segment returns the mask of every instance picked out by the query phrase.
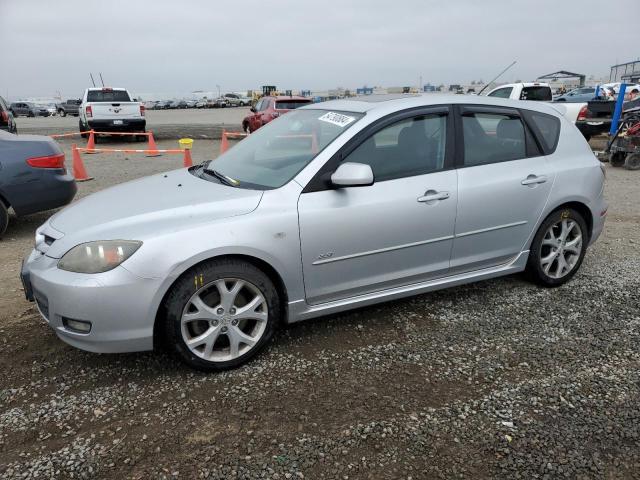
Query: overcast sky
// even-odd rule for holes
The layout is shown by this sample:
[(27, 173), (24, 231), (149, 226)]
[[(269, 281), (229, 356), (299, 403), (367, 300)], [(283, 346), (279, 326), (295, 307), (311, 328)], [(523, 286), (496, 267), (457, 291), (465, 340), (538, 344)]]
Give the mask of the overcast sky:
[(281, 89), (325, 89), (338, 87), (416, 85), (421, 74), (425, 83), (463, 83), (481, 79), (487, 81), (514, 60), (518, 62), (501, 81), (531, 80), (543, 74), (561, 69), (607, 77), (612, 64), (640, 58), (640, 0), (595, 1), (581, 0), (537, 0), (533, 1), (481, 0), (381, 0), (212, 1), (186, 0), (0, 0), (0, 93), (13, 98), (28, 96), (54, 96), (58, 90), (65, 97), (78, 97), (90, 83), (89, 72), (102, 72), (106, 84), (127, 87), (134, 92), (188, 92), (199, 90), (239, 91), (271, 84)]

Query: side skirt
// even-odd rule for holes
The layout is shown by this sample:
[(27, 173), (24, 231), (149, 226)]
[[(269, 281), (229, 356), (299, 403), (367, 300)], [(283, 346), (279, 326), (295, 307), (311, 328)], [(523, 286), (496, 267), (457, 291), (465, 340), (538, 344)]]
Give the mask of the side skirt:
[(311, 306), (304, 300), (291, 301), (288, 305), (288, 323), (293, 323), (313, 318), (388, 301), (412, 296), (428, 292), (516, 273), (524, 270), (528, 259), (529, 249), (517, 255), (513, 260), (498, 266), (454, 275), (419, 283), (394, 288)]

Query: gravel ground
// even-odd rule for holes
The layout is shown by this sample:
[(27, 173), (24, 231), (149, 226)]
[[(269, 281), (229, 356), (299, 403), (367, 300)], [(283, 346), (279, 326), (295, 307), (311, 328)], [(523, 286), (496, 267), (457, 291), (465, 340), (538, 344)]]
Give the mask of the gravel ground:
[[(269, 478), (283, 479), (484, 478), (640, 478), (640, 299), (640, 208), (640, 173), (607, 167), (607, 196), (611, 204), (606, 229), (599, 242), (590, 249), (579, 274), (569, 284), (554, 290), (537, 288), (516, 276), (474, 284), (299, 324), (278, 332), (269, 349), (243, 368), (221, 374), (201, 374), (189, 370), (164, 353), (100, 355), (77, 351), (58, 340), (23, 296), (18, 279), (19, 260), (32, 248), (34, 230), (48, 214), (14, 220), (0, 246), (0, 371), (0, 476), (11, 478)], [(80, 196), (134, 177), (173, 168), (176, 158), (87, 157), (87, 169), (97, 179), (80, 185)], [(202, 161), (218, 149), (215, 142), (195, 141), (194, 161)]]

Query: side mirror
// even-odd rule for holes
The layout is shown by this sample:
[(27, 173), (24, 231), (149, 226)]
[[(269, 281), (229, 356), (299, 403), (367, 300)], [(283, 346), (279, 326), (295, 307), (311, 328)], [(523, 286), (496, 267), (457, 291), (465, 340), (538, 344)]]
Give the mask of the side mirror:
[(251, 112), (256, 113), (257, 113), (257, 111), (255, 107), (256, 106), (252, 106), (250, 109)]
[(346, 162), (339, 166), (335, 172), (331, 176), (331, 181), (334, 186), (339, 187), (368, 186), (372, 185), (374, 182), (374, 177), (373, 172), (370, 166), (362, 163)]

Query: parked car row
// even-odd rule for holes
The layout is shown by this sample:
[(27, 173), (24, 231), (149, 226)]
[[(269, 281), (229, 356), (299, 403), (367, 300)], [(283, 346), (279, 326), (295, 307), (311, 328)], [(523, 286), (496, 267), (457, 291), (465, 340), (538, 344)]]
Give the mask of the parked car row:
[(250, 106), (252, 101), (250, 97), (243, 96), (238, 94), (230, 93), (217, 98), (196, 100), (179, 100), (153, 101), (145, 102), (145, 106), (147, 110), (187, 109), (192, 108), (196, 108), (200, 109), (207, 108), (221, 108), (243, 106)]

